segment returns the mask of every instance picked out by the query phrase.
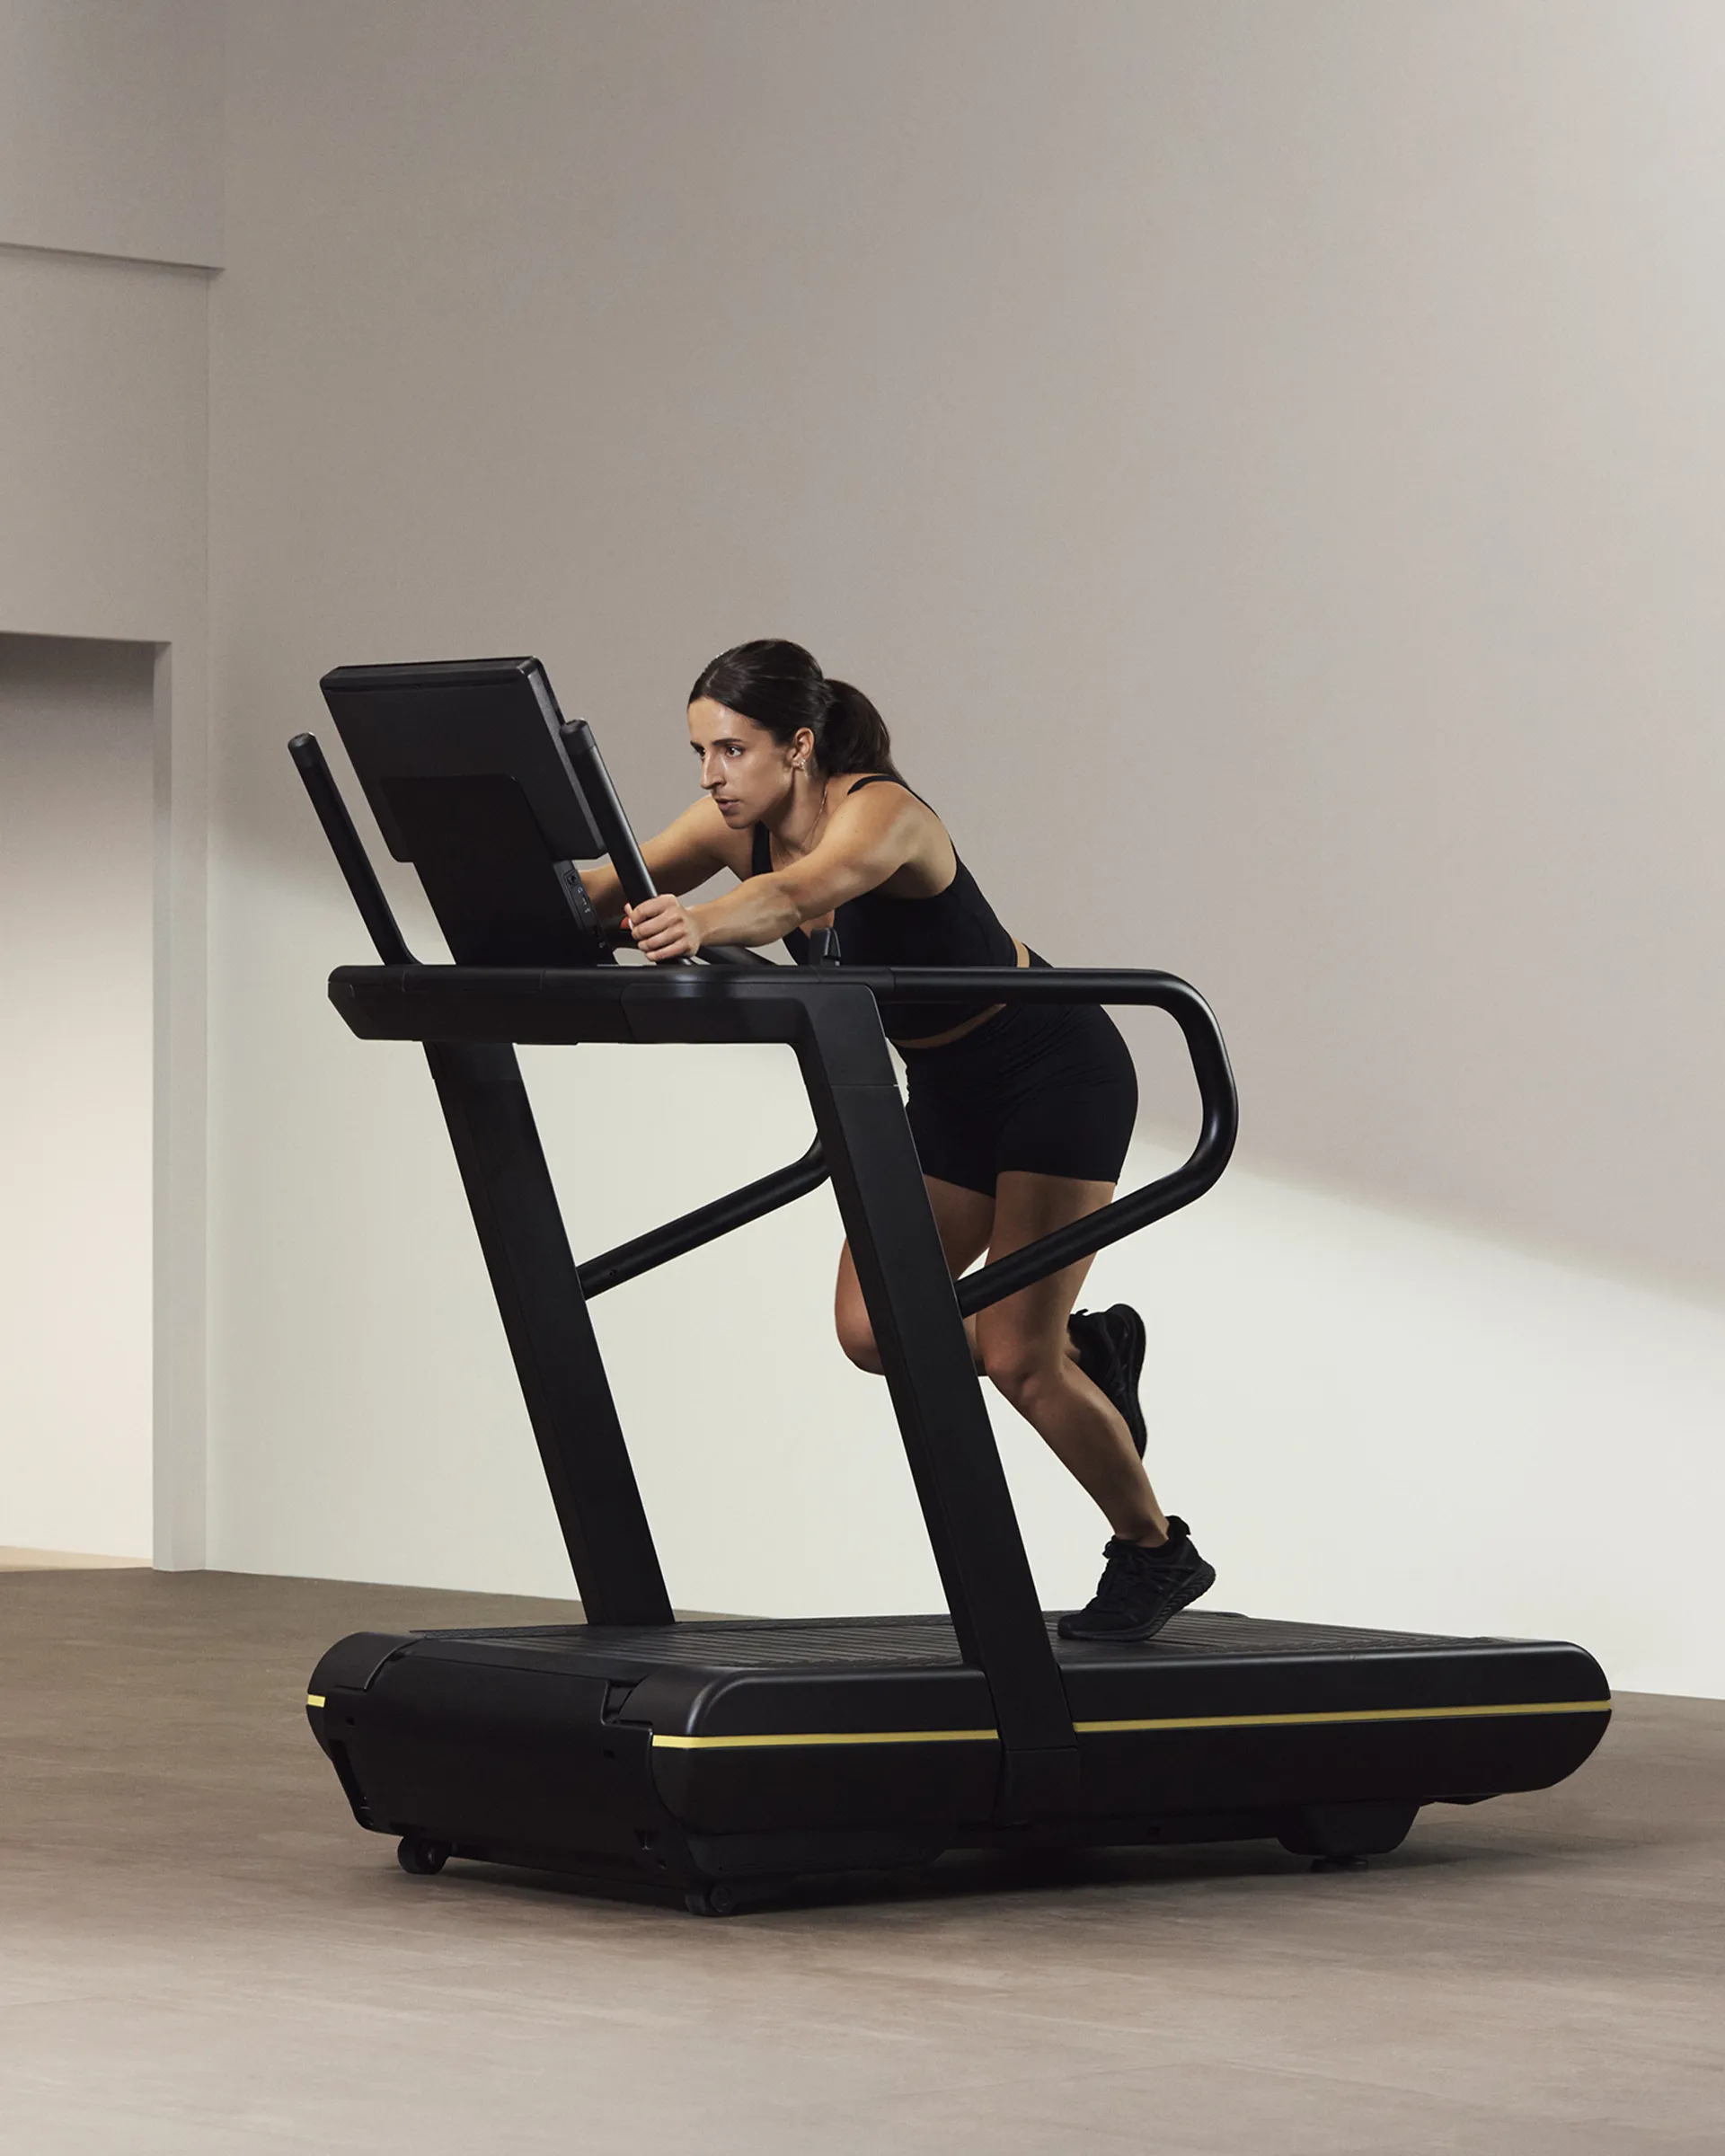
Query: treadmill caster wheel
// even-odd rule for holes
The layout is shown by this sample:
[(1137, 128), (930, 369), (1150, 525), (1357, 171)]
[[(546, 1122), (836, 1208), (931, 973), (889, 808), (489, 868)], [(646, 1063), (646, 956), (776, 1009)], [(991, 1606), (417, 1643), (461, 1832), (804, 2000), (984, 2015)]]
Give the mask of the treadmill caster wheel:
[(721, 1918), (778, 1901), (789, 1892), (793, 1882), (790, 1878), (766, 1877), (712, 1881), (689, 1890), (685, 1896), (685, 1906), (692, 1915)]
[(691, 1890), (685, 1896), (686, 1909), (693, 1915), (717, 1918), (726, 1917), (735, 1913), (740, 1904), (730, 1886), (719, 1880)]
[(415, 1834), (402, 1836), (398, 1845), (397, 1860), (402, 1871), (413, 1876), (434, 1876), (442, 1870), (454, 1851), (450, 1843)]
[(1364, 1871), (1369, 1868), (1369, 1859), (1363, 1854), (1320, 1855), (1313, 1860), (1310, 1869), (1314, 1874)]

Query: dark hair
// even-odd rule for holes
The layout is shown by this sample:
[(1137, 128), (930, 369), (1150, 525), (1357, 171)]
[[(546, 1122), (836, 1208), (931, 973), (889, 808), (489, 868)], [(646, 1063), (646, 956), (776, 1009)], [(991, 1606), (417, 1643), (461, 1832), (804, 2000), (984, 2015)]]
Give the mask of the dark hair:
[(756, 722), (784, 746), (805, 726), (814, 734), (814, 759), (827, 774), (880, 771), (897, 777), (888, 729), (871, 701), (850, 684), (827, 678), (809, 650), (786, 640), (759, 639), (739, 645), (711, 661), (699, 675), (687, 701), (707, 698)]

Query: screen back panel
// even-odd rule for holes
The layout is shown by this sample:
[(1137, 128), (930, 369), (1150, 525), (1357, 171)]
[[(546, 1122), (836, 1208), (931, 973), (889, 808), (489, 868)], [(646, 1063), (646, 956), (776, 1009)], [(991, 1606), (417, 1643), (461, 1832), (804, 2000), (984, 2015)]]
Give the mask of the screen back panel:
[(596, 963), (603, 954), (597, 923), (573, 862), (600, 856), (607, 850), (561, 738), (562, 715), (544, 669), (535, 658), (339, 667), (323, 678), (322, 691), (391, 855), (415, 866), (456, 962), (481, 965), (577, 965)]

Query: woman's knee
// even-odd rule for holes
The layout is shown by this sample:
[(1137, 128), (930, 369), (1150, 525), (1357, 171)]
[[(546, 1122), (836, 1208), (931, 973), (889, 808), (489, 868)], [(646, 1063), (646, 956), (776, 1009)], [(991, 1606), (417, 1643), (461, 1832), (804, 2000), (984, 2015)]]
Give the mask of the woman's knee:
[(872, 1374), (883, 1374), (883, 1366), (872, 1330), (865, 1312), (854, 1312), (841, 1307), (836, 1315), (836, 1332), (843, 1352), (855, 1366)]
[(978, 1344), (983, 1368), (996, 1389), (1015, 1406), (1027, 1406), (1065, 1383), (1065, 1355), (1038, 1336), (1026, 1334), (1006, 1328), (979, 1330)]
[(836, 1331), (844, 1354), (855, 1366), (874, 1375), (884, 1373), (866, 1303), (847, 1242), (841, 1252), (834, 1303)]

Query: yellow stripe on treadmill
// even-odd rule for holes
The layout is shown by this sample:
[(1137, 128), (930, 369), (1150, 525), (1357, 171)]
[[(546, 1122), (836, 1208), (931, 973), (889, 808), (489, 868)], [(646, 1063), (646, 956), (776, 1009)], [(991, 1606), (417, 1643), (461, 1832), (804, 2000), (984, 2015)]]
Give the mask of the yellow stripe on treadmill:
[(306, 1708), (312, 1708), (323, 1709), (326, 1704), (325, 1695), (317, 1695), (307, 1693), (306, 1698)]
[(996, 1741), (998, 1734), (995, 1728), (845, 1733), (719, 1735), (694, 1736), (653, 1733), (653, 1746), (683, 1750), (884, 1745)]
[[(1075, 1722), (1078, 1735), (1234, 1728), (1273, 1728), (1305, 1726), (1609, 1713), (1612, 1702), (1608, 1700), (1400, 1709), (1336, 1710), (1289, 1714), (1144, 1719)], [(988, 1729), (835, 1733), (685, 1736), (653, 1733), (653, 1746), (684, 1750), (732, 1749), (997, 1741), (998, 1731)]]
[(1092, 1734), (1183, 1729), (1276, 1727), (1517, 1717), (1609, 1712), (1610, 1700), (1596, 1701), (1568, 1701), (1377, 1710), (1335, 1710), (1279, 1715), (1077, 1721), (1074, 1726), (1079, 1734)]

